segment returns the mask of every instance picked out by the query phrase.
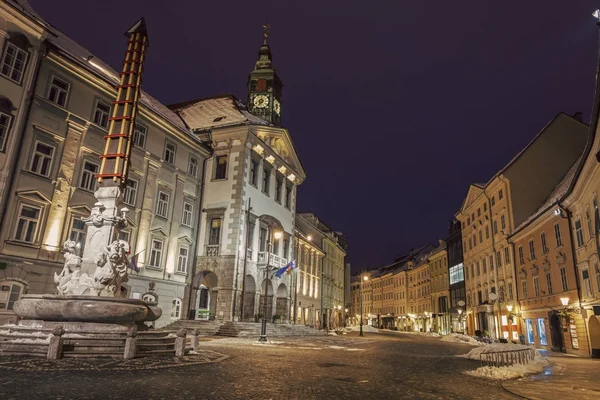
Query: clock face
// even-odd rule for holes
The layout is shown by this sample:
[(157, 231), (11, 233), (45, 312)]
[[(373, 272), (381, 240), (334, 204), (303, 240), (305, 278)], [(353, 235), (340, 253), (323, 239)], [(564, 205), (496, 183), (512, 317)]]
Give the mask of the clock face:
[(269, 98), (265, 95), (258, 95), (254, 98), (253, 102), (255, 107), (260, 108), (266, 108), (269, 102)]
[(280, 103), (276, 98), (273, 103), (273, 106), (275, 113), (279, 115), (281, 111), (281, 107)]

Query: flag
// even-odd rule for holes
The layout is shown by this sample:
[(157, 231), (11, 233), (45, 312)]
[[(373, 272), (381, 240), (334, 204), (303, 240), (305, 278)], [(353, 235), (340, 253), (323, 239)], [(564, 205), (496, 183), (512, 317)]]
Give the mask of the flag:
[(143, 249), (132, 257), (131, 256), (130, 261), (129, 268), (135, 271), (135, 272), (139, 272), (140, 270), (137, 264), (139, 254), (146, 250), (144, 249)]
[(282, 275), (287, 272), (289, 274), (295, 267), (295, 261), (292, 261), (285, 266), (281, 268), (279, 268), (275, 274), (275, 277), (280, 278), (281, 278)]

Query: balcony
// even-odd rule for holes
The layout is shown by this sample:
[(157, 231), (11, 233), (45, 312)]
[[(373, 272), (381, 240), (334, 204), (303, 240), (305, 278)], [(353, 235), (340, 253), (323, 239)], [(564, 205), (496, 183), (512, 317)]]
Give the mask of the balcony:
[(206, 255), (211, 257), (218, 256), (219, 254), (219, 245), (207, 245), (206, 248)]
[[(287, 265), (288, 263), (287, 259), (281, 257), (275, 254), (271, 253), (269, 257), (269, 265), (273, 267), (280, 268), (281, 268)], [(265, 251), (259, 251), (258, 254), (258, 264), (261, 265), (265, 265), (267, 261), (267, 252)]]

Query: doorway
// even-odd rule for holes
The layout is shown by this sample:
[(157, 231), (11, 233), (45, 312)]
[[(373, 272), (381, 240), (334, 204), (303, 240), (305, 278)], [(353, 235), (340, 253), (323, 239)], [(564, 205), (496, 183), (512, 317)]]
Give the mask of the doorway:
[(565, 352), (566, 350), (564, 345), (564, 341), (561, 321), (559, 316), (554, 312), (549, 312), (550, 332), (551, 335), (552, 351), (561, 352)]

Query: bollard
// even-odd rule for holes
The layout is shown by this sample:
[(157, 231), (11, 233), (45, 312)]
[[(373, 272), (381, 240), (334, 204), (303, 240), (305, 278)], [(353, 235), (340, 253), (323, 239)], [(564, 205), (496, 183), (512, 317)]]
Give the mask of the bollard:
[(52, 332), (52, 336), (51, 336), (47, 354), (47, 359), (52, 360), (56, 360), (62, 358), (62, 354), (63, 342), (62, 336), (64, 335), (65, 331), (62, 326), (57, 326)]
[(175, 356), (177, 357), (181, 357), (185, 356), (186, 336), (186, 330), (183, 328), (176, 333), (175, 348)]
[(199, 343), (199, 330), (197, 329), (193, 329), (192, 332), (191, 344), (192, 348), (194, 351), (198, 351)]
[(125, 343), (124, 355), (123, 358), (126, 359), (131, 359), (136, 356), (137, 336), (138, 334), (137, 327), (133, 327), (130, 331), (127, 332), (127, 337)]

